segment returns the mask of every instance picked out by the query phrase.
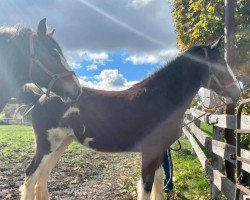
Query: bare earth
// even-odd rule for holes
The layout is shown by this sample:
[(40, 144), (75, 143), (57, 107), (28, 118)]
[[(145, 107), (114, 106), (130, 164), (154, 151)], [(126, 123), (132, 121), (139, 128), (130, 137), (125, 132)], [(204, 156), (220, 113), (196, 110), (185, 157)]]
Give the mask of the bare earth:
[[(80, 199), (89, 200), (132, 200), (136, 198), (135, 189), (136, 181), (138, 178), (138, 174), (139, 156), (134, 154), (108, 154), (91, 151), (83, 148), (68, 152), (60, 160), (52, 172), (49, 181), (49, 191), (51, 200), (82, 200)], [(0, 199), (4, 199), (13, 200), (20, 199), (19, 190), (19, 186), (23, 183), (26, 167), (32, 158), (26, 158), (21, 162), (16, 163), (12, 161), (11, 162), (0, 154)]]

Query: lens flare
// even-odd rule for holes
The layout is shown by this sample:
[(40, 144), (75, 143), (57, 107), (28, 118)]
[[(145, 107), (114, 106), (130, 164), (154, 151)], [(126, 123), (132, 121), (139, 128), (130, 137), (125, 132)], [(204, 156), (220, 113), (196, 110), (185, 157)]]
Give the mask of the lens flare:
[(166, 48), (166, 46), (161, 42), (140, 31), (139, 31), (126, 23), (116, 18), (102, 9), (93, 4), (88, 1), (84, 0), (80, 0), (82, 3), (94, 11), (95, 11), (99, 14), (103, 16), (116, 24), (133, 33), (151, 42), (160, 47)]

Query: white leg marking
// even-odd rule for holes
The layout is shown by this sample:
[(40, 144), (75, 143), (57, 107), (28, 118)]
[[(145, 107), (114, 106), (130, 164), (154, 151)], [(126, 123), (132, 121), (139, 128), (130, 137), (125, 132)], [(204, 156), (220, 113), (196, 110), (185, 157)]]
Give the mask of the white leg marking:
[(75, 113), (79, 115), (80, 114), (80, 110), (78, 108), (74, 107), (70, 107), (64, 114), (62, 118), (66, 118), (73, 113)]
[(24, 184), (20, 186), (19, 190), (21, 193), (21, 200), (34, 200), (34, 191), (36, 180), (35, 182), (36, 177), (33, 176), (31, 177), (26, 180), (26, 177), (25, 180)]
[(51, 153), (43, 157), (36, 171), (29, 177), (26, 179), (24, 184), (20, 187), (21, 195), (21, 200), (34, 200), (35, 195), (37, 200), (46, 200), (48, 199), (47, 186), (47, 182), (50, 171), (51, 171), (63, 152), (72, 141), (74, 136), (73, 130), (69, 128), (56, 128), (54, 129), (50, 129), (48, 132), (48, 139), (50, 143), (51, 147), (50, 148)]
[(49, 159), (49, 155), (45, 155), (42, 159), (40, 164), (39, 165), (37, 169), (30, 177), (26, 178), (24, 184), (20, 187), (21, 195), (21, 200), (34, 200), (34, 196), (35, 186), (38, 179), (40, 175), (41, 170), (45, 167), (46, 167), (46, 164), (44, 163), (47, 163)]
[(147, 193), (144, 189), (142, 182), (142, 180), (140, 180), (138, 181), (137, 190), (137, 200), (150, 200), (150, 193)]
[(45, 178), (43, 178), (44, 180), (44, 182), (39, 180), (38, 181), (35, 187), (35, 200), (49, 200), (49, 196), (47, 184), (47, 178), (45, 182)]
[(56, 128), (48, 130), (48, 141), (49, 141), (51, 146), (50, 147), (50, 151), (52, 152), (59, 148), (62, 142), (66, 138), (70, 138), (68, 137), (74, 138), (75, 136), (73, 130), (70, 128), (66, 128), (58, 127), (60, 128)]
[(47, 163), (44, 163), (44, 167), (42, 169), (38, 178), (35, 190), (35, 199), (38, 200), (47, 200), (49, 199), (49, 195), (47, 186), (47, 182), (49, 177), (49, 175), (59, 159), (64, 152), (65, 150), (72, 141), (74, 139), (70, 138), (67, 138), (62, 141), (60, 146), (53, 152), (48, 155), (50, 157), (47, 159)]
[(161, 166), (160, 168), (155, 171), (155, 175), (154, 180), (152, 191), (151, 198), (151, 200), (164, 200), (163, 187), (163, 171)]

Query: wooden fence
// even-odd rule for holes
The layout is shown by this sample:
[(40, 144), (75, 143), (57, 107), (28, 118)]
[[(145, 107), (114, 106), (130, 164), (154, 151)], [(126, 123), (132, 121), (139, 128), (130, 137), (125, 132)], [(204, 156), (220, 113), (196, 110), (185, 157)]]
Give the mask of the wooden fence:
[[(236, 147), (232, 145), (225, 143), (223, 137), (222, 139), (223, 132), (222, 132), (225, 128), (230, 129), (236, 129), (236, 115), (214, 114), (206, 114), (202, 111), (192, 108), (186, 112), (186, 116), (184, 120), (186, 124), (192, 120), (197, 118), (203, 114), (205, 115), (198, 119), (193, 123), (191, 123), (183, 128), (183, 132), (188, 139), (191, 143), (194, 150), (197, 155), (206, 174), (209, 178), (211, 182), (211, 200), (220, 199), (221, 192), (225, 195), (228, 200), (234, 200), (235, 192), (235, 183), (227, 178), (224, 174), (223, 169), (223, 161), (227, 160), (234, 165), (236, 164), (235, 155), (236, 151)], [(212, 137), (203, 131), (199, 127), (201, 122), (208, 124), (213, 126), (213, 132)], [(241, 125), (242, 129), (250, 129), (250, 116), (246, 116), (242, 115)], [(241, 151), (241, 156), (248, 159), (250, 158), (250, 151), (243, 149)], [(250, 173), (250, 165), (242, 162), (242, 168), (245, 172)], [(250, 196), (247, 195), (241, 191), (239, 199), (250, 200)], [(212, 153), (212, 158), (207, 158), (205, 151)]]
[(9, 118), (5, 118), (0, 120), (0, 125), (31, 125), (31, 121), (24, 120), (20, 119)]

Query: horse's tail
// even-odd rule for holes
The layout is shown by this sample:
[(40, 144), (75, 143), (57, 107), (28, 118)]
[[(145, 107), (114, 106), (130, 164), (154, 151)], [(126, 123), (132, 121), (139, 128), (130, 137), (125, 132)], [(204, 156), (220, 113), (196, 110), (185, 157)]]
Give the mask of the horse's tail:
[(31, 104), (37, 101), (42, 95), (43, 94), (35, 85), (31, 84), (26, 84), (19, 90), (17, 96), (12, 100), (17, 103), (28, 104), (26, 105)]

